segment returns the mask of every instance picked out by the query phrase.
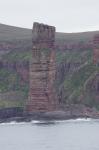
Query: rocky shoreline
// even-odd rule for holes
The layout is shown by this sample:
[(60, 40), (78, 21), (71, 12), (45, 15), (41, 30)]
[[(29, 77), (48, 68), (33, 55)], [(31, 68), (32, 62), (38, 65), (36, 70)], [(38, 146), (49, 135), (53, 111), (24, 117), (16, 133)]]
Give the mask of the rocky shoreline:
[(57, 110), (46, 112), (37, 112), (29, 113), (25, 111), (24, 110), (24, 109), (20, 107), (21, 108), (17, 107), (9, 108), (4, 108), (0, 109), (0, 123), (5, 122), (9, 122), (13, 121), (20, 122), (28, 122), (34, 120), (65, 120), (69, 119), (86, 118), (90, 118), (99, 119), (99, 111), (95, 108), (90, 108), (83, 105), (70, 105), (72, 106), (62, 105), (64, 106), (60, 106)]
[(29, 114), (25, 112), (20, 112), (22, 113), (17, 112), (16, 114), (10, 114), (10, 112), (8, 116), (6, 113), (6, 115), (1, 117), (0, 115), (0, 123), (5, 123), (14, 121), (17, 122), (29, 122), (33, 120), (39, 120), (39, 121), (43, 120), (47, 121), (58, 120), (67, 120), (71, 119), (86, 118), (99, 119), (99, 112), (97, 112), (93, 111), (88, 113), (89, 112), (85, 113), (84, 112), (82, 113), (83, 112), (76, 113), (78, 112), (69, 113), (68, 111), (60, 110), (59, 111), (45, 112), (41, 113), (43, 112), (38, 112), (37, 114), (37, 112), (30, 114)]

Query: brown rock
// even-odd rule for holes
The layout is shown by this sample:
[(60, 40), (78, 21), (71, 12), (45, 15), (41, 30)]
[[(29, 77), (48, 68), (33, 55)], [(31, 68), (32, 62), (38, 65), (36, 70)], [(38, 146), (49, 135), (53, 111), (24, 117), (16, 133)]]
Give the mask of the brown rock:
[(93, 56), (93, 60), (94, 64), (98, 64), (99, 62), (99, 35), (96, 35), (94, 38), (93, 44), (94, 46)]
[(54, 40), (55, 42), (55, 27), (50, 26), (42, 24), (36, 23), (34, 23), (33, 30), (33, 58), (30, 64), (30, 85), (29, 98), (27, 104), (27, 111), (32, 112), (40, 111), (41, 112), (50, 111), (55, 109), (57, 104), (56, 100), (55, 91), (54, 85), (56, 68), (55, 61)]

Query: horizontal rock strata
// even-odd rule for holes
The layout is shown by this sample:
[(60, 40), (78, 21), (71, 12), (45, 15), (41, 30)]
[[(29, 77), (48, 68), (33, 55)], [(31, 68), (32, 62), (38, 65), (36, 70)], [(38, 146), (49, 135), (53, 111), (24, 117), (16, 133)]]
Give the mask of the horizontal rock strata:
[(94, 51), (93, 54), (94, 52), (93, 56), (93, 60), (94, 64), (99, 64), (99, 35), (96, 35), (94, 38), (93, 44), (94, 42), (93, 46), (94, 44)]
[(33, 58), (30, 64), (30, 85), (29, 98), (27, 104), (27, 110), (30, 112), (40, 111), (41, 112), (46, 111), (50, 111), (55, 109), (57, 104), (55, 96), (55, 90), (54, 85), (56, 68), (55, 61), (54, 40), (55, 42), (55, 27), (50, 26), (42, 24), (36, 23), (34, 23), (33, 30)]

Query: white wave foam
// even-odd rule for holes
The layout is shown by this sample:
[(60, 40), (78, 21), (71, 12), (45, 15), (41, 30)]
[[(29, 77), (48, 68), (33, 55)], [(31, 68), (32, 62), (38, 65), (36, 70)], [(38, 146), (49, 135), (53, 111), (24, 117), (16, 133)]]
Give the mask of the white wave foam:
[(75, 119), (75, 121), (92, 121), (94, 119), (88, 118), (79, 118)]
[(60, 123), (72, 123), (73, 122), (74, 123), (79, 122), (77, 123), (82, 122), (89, 122), (95, 119), (87, 118), (76, 118), (78, 119), (74, 119), (62, 120), (32, 120), (31, 123), (34, 124), (46, 124), (57, 123), (55, 124)]
[(13, 121), (4, 123), (0, 123), (0, 125), (19, 125), (32, 124), (44, 124), (57, 123), (55, 124), (60, 123), (74, 123), (79, 122), (77, 123), (84, 122), (88, 122), (95, 121), (99, 121), (99, 120), (97, 120), (89, 118), (79, 118), (75, 119), (63, 120), (48, 120), (50, 121), (46, 120), (33, 120), (30, 122), (19, 122)]
[(66, 122), (75, 122), (73, 123), (78, 122), (78, 123), (81, 122), (89, 122), (93, 120), (94, 119), (88, 118), (76, 118), (78, 119), (74, 119), (66, 120)]
[(22, 122), (10, 121), (12, 122), (0, 123), (0, 125), (15, 125), (20, 124), (21, 125), (28, 124), (26, 122)]
[(36, 124), (41, 122), (43, 121), (36, 120), (32, 120), (31, 123)]

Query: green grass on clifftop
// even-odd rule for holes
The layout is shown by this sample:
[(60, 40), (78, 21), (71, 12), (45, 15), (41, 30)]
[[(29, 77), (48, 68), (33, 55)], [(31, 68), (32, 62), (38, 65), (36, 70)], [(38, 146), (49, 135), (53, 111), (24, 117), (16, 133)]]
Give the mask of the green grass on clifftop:
[(32, 51), (31, 50), (25, 51), (27, 50), (23, 51), (19, 51), (15, 50), (16, 51), (12, 51), (4, 55), (3, 55), (2, 59), (6, 61), (12, 62), (19, 61), (19, 62), (28, 61), (32, 58)]

